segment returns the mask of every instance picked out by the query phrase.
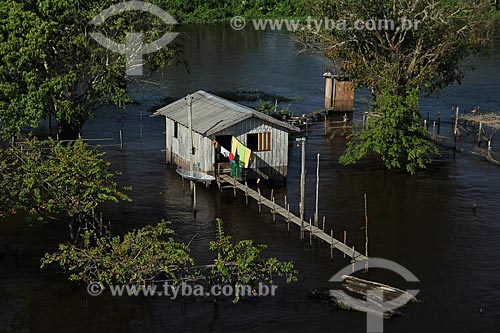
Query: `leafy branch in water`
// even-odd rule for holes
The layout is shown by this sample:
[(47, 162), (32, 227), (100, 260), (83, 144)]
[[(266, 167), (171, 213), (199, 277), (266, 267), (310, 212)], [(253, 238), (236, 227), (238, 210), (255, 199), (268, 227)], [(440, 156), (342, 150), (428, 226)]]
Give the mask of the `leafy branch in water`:
[(363, 130), (348, 143), (348, 147), (345, 153), (340, 159), (340, 163), (344, 165), (352, 165), (372, 151), (380, 156), (387, 169), (404, 168), (413, 175), (419, 169), (423, 169), (430, 161), (430, 155), (439, 153), (437, 149), (427, 138), (421, 123), (421, 118), (418, 108), (418, 92), (414, 89), (405, 96), (399, 96), (389, 91), (379, 95), (374, 104), (375, 109), (379, 115), (370, 118), (367, 128)]
[[(183, 281), (206, 282), (213, 285), (230, 284), (235, 286), (250, 285), (265, 281), (273, 283), (275, 277), (285, 277), (288, 283), (297, 281), (295, 268), (292, 262), (282, 262), (275, 258), (263, 258), (261, 254), (266, 245), (254, 245), (253, 240), (243, 240), (233, 244), (231, 237), (225, 234), (222, 220), (217, 219), (217, 231), (216, 240), (210, 243), (210, 250), (218, 254), (212, 264), (204, 266), (200, 269), (194, 266), (194, 260), (190, 257), (188, 245), (176, 242), (172, 238), (174, 232), (168, 228), (168, 222), (163, 221), (155, 226), (149, 226), (129, 232), (122, 237), (118, 236), (113, 237), (99, 236), (94, 231), (88, 231), (82, 235), (81, 244), (61, 244), (58, 251), (52, 254), (47, 253), (41, 261), (43, 267), (52, 264), (58, 265), (70, 274), (69, 279), (73, 281), (81, 281), (86, 283), (97, 282), (103, 286), (107, 284), (144, 284), (166, 279), (177, 285)], [(239, 296), (235, 295), (234, 303), (239, 300)]]
[(195, 263), (189, 255), (189, 248), (185, 245), (174, 241), (171, 237), (175, 232), (168, 227), (168, 222), (163, 221), (155, 226), (149, 226), (127, 233), (123, 237), (117, 236), (111, 238), (98, 236), (95, 231), (86, 231), (82, 236), (82, 244), (78, 246), (74, 244), (60, 244), (58, 251), (52, 254), (46, 254), (42, 261), (42, 267), (54, 263), (64, 268), (70, 274), (69, 279), (73, 281), (96, 282), (101, 284), (136, 283), (152, 282), (159, 277), (170, 279), (178, 283), (181, 279), (181, 275), (186, 266)]
[(289, 109), (289, 105), (287, 105), (278, 110), (278, 106), (277, 103), (274, 103), (270, 101), (259, 100), (259, 105), (255, 106), (255, 110), (268, 115), (275, 115), (285, 117), (283, 116), (288, 116), (290, 113)]
[(0, 150), (0, 195), (2, 199), (0, 203), (0, 215), (13, 215), (19, 213), (25, 213), (30, 222), (39, 221), (59, 220), (68, 221), (71, 229), (76, 224), (84, 224), (95, 221), (94, 210), (101, 204), (109, 201), (114, 202), (130, 200), (124, 192), (127, 188), (120, 188), (115, 181), (116, 174), (110, 170), (110, 164), (102, 159), (104, 153), (88, 147), (83, 140), (77, 140), (73, 142), (57, 143), (52, 140), (40, 141), (36, 139), (29, 139), (16, 146), (11, 146)]
[[(262, 258), (261, 253), (266, 247), (266, 245), (255, 245), (252, 240), (243, 240), (233, 244), (231, 236), (226, 235), (223, 228), (223, 223), (221, 219), (217, 219), (217, 231), (216, 240), (210, 243), (210, 250), (217, 253), (217, 257), (214, 261), (210, 274), (208, 278), (211, 283), (218, 284), (226, 283), (237, 286), (242, 285), (250, 285), (262, 281), (273, 283), (274, 277), (286, 277), (287, 283), (297, 281), (296, 274), (297, 273), (292, 262), (282, 262), (275, 258), (270, 258), (266, 259)], [(236, 294), (236, 302), (238, 297)]]

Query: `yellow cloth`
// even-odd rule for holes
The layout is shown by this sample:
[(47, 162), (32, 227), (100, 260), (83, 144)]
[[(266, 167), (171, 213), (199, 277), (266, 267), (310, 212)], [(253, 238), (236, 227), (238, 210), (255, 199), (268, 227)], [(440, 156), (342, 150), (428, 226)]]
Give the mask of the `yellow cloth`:
[(245, 168), (248, 168), (249, 166), (250, 159), (251, 155), (251, 150), (249, 148), (245, 147), (246, 151), (245, 152), (245, 159), (244, 157)]
[(231, 148), (231, 152), (235, 157), (237, 149), (239, 142), (233, 135), (232, 140)]
[(238, 152), (238, 154), (240, 159), (244, 164), (244, 168), (248, 168), (250, 160), (251, 154), (251, 150), (245, 146), (237, 139), (233, 136), (232, 138), (231, 151), (231, 152), (235, 157)]

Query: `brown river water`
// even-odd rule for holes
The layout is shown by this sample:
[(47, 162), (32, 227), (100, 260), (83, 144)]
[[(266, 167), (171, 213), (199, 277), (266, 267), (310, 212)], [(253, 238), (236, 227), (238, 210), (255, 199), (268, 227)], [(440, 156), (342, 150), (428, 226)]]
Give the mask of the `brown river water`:
[[(241, 192), (235, 200), (231, 191), (219, 192), (214, 188), (198, 190), (198, 214), (193, 216), (188, 186), (183, 188), (179, 175), (165, 166), (163, 152), (163, 121), (143, 112), (141, 141), (141, 110), (146, 111), (165, 97), (178, 97), (201, 89), (213, 91), (258, 90), (300, 99), (290, 103), (297, 115), (322, 108), (324, 89), (322, 75), (326, 60), (317, 55), (298, 54), (292, 36), (284, 32), (232, 31), (229, 27), (213, 25), (185, 27), (183, 39), (185, 56), (190, 65), (190, 75), (181, 67), (174, 67), (148, 78), (156, 84), (132, 85), (131, 93), (141, 104), (128, 107), (124, 112), (109, 108), (100, 109), (96, 118), (86, 124), (82, 135), (87, 138), (117, 138), (119, 129), (124, 129), (126, 146), (122, 155), (117, 147), (104, 148), (115, 169), (121, 172), (120, 184), (132, 186), (132, 203), (104, 206), (103, 213), (117, 233), (157, 222), (162, 218), (170, 220), (179, 240), (188, 242), (193, 238), (192, 253), (199, 264), (208, 263), (208, 243), (215, 238), (215, 217), (223, 217), (227, 232), (236, 239), (250, 238), (259, 243), (268, 244), (267, 255), (293, 261), (300, 272), (297, 283), (280, 285), (276, 296), (219, 306), (219, 319), (214, 320), (214, 306), (210, 303), (179, 302), (160, 297), (145, 300), (105, 295), (98, 297), (88, 296), (84, 287), (71, 283), (55, 268), (40, 270), (39, 258), (68, 238), (64, 225), (29, 225), (14, 218), (0, 222), (0, 243), (8, 254), (0, 263), (0, 332), (266, 332), (270, 331), (365, 332), (366, 314), (337, 310), (327, 304), (308, 299), (307, 291), (316, 288), (330, 288), (329, 278), (350, 262), (337, 253), (332, 263), (327, 246), (311, 248), (299, 240), (299, 230), (293, 226), (289, 235), (281, 218), (274, 224), (267, 208), (260, 215), (254, 201), (248, 207)], [(337, 237), (346, 229), (349, 244), (364, 250), (364, 230), (363, 193), (368, 195), (370, 227), (370, 256), (389, 259), (403, 265), (419, 278), (420, 282), (410, 286), (421, 290), (419, 297), (423, 302), (404, 309), (404, 315), (385, 322), (385, 332), (496, 332), (500, 324), (500, 169), (467, 152), (473, 147), (461, 142), (465, 153), (454, 154), (446, 148), (428, 170), (413, 177), (398, 171), (388, 172), (368, 160), (353, 168), (340, 167), (336, 161), (346, 147), (343, 138), (324, 139), (322, 125), (312, 126), (307, 147), (306, 218), (312, 218), (315, 186), (315, 155), (321, 152), (320, 216), (327, 216), (327, 230), (333, 228)], [(500, 111), (498, 47), (492, 57), (474, 60), (476, 70), (467, 75), (462, 85), (450, 86), (437, 97), (422, 99), (422, 112), (434, 119), (440, 111), (443, 119), (442, 135), (451, 135), (452, 106), (460, 106), (466, 111), (479, 104), (482, 111)], [(294, 142), (291, 147), (288, 187), (274, 189), (279, 203), (287, 194), (292, 207), (297, 207), (299, 199), (300, 149)], [(409, 286), (395, 274), (371, 270), (366, 277), (404, 288)], [(362, 110), (369, 96), (365, 91), (358, 91), (355, 108)]]

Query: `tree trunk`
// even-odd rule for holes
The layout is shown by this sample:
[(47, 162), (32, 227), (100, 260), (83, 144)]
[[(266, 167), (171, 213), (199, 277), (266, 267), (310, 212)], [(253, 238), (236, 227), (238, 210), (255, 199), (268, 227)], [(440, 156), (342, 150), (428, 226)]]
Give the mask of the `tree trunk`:
[(58, 130), (59, 138), (62, 140), (74, 140), (78, 139), (81, 129), (82, 125), (80, 124), (76, 125), (70, 124), (64, 121), (60, 121), (59, 123), (58, 121)]

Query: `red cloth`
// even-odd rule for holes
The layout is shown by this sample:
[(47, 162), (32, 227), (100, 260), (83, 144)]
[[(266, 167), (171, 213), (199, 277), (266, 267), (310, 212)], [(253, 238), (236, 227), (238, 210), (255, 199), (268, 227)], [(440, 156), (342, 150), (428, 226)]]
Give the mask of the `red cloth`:
[(232, 152), (230, 152), (229, 155), (229, 159), (230, 161), (234, 160), (234, 156)]

